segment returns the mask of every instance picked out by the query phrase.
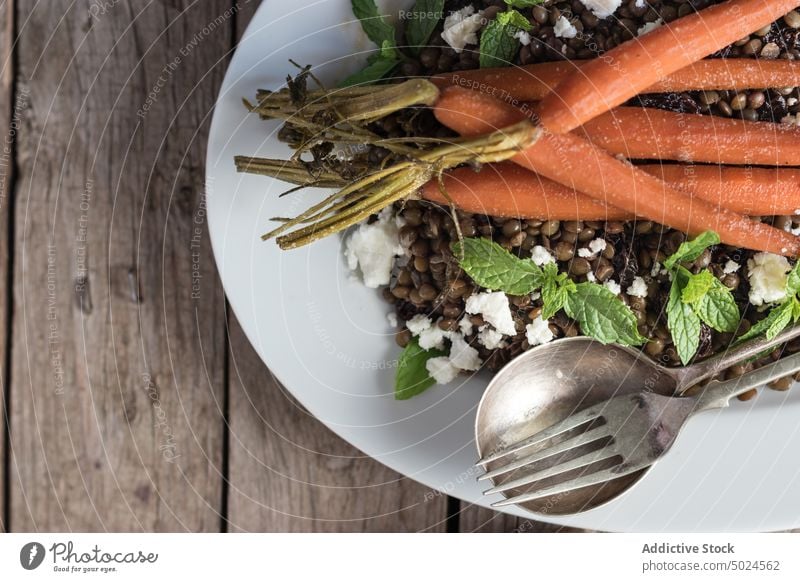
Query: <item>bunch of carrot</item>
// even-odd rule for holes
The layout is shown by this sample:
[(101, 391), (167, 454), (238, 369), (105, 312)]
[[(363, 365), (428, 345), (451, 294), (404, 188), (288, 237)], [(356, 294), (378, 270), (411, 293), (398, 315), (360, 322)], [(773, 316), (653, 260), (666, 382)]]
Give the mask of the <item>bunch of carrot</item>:
[[(761, 123), (687, 116), (667, 112), (617, 107), (633, 96), (649, 91), (797, 85), (798, 67), (792, 63), (737, 63), (700, 60), (771, 22), (800, 5), (800, 0), (729, 0), (673, 22), (607, 52), (603, 58), (576, 65), (548, 65), (533, 84), (527, 76), (503, 77), (501, 86), (496, 71), (469, 72), (469, 90), (455, 85), (444, 88), (433, 109), (439, 121), (463, 136), (476, 136), (508, 127), (532, 115), (518, 107), (480, 91), (483, 86), (498, 87), (519, 101), (538, 101), (532, 111), (536, 122), (546, 131), (539, 140), (510, 159), (521, 171), (505, 163), (474, 175), (470, 169), (457, 169), (444, 176), (441, 184), (428, 184), (423, 190), (423, 197), (490, 214), (567, 219), (624, 219), (640, 216), (692, 234), (712, 229), (718, 232), (723, 243), (790, 256), (800, 255), (800, 242), (796, 236), (746, 217), (752, 215), (793, 213), (800, 208), (800, 172), (786, 168), (753, 169), (709, 167), (688, 169), (684, 166), (634, 166), (613, 155), (642, 159), (707, 161), (717, 163), (781, 166), (800, 165), (800, 130)], [(452, 75), (435, 79), (440, 86), (465, 84)]]

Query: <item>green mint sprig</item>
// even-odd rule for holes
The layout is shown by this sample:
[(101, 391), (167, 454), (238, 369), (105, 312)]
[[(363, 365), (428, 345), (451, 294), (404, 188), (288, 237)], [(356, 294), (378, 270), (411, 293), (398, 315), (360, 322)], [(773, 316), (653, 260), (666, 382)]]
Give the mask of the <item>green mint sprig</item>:
[(420, 49), (426, 45), (443, 14), (445, 1), (443, 0), (416, 0), (415, 4), (411, 11), (411, 17), (408, 21), (405, 31), (405, 35), (409, 51), (416, 55), (419, 54)]
[(532, 27), (528, 19), (519, 12), (512, 9), (505, 12), (498, 13), (494, 20), (490, 21), (481, 35), (479, 64), (481, 68), (501, 67), (510, 65), (520, 48), (521, 43), (515, 35), (521, 31), (529, 31)]
[(638, 333), (635, 315), (617, 296), (604, 286), (590, 282), (577, 284), (564, 273), (559, 273), (556, 265), (552, 263), (540, 268), (530, 259), (523, 259), (513, 255), (492, 240), (472, 237), (452, 246), (455, 257), (460, 257), (460, 267), (481, 287), (514, 295), (526, 295), (541, 289), (543, 305), (542, 317), (547, 320), (562, 309), (579, 324), (583, 333), (603, 343), (618, 343), (623, 345), (638, 346), (648, 341)]
[(798, 261), (788, 275), (786, 285), (786, 298), (771, 309), (767, 317), (755, 324), (744, 334), (737, 339), (738, 343), (763, 334), (769, 339), (773, 339), (792, 322), (797, 323), (800, 319), (800, 300), (797, 295), (800, 290), (800, 261)]
[(395, 380), (395, 400), (406, 400), (423, 392), (435, 384), (435, 380), (431, 378), (426, 367), (427, 361), (433, 358), (447, 355), (439, 349), (433, 349), (425, 350), (419, 346), (418, 340), (414, 338), (405, 347), (399, 359)]
[(505, 3), (509, 6), (513, 8), (522, 9), (528, 8), (543, 4), (545, 0), (505, 0)]
[(402, 56), (397, 48), (395, 28), (380, 14), (374, 0), (351, 0), (353, 14), (358, 18), (367, 37), (379, 47), (379, 51), (368, 58), (366, 67), (340, 82), (338, 87), (347, 87), (373, 83), (385, 77), (401, 62)]
[(708, 270), (693, 274), (680, 264), (696, 260), (707, 248), (720, 243), (719, 235), (711, 231), (707, 231), (693, 239), (682, 244), (675, 253), (666, 260), (664, 266), (672, 273), (672, 282), (667, 308), (667, 324), (680, 360), (686, 366), (699, 350), (700, 336), (703, 323), (720, 332), (734, 332), (740, 323), (740, 313), (730, 289), (725, 286)]

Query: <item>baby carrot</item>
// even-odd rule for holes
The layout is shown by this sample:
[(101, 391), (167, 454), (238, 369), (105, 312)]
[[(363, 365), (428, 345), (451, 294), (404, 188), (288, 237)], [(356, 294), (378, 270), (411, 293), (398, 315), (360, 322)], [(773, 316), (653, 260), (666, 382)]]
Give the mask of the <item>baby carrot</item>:
[(673, 160), (741, 165), (800, 166), (800, 127), (768, 122), (756, 122), (692, 114), (682, 114), (661, 110), (636, 107), (620, 107), (597, 117), (573, 132), (578, 135), (583, 135), (593, 143), (612, 153), (622, 155), (630, 159), (650, 159)]
[[(539, 175), (511, 162), (484, 164), (478, 172), (468, 167), (457, 168), (443, 175), (442, 184), (447, 195), (443, 194), (437, 180), (429, 181), (420, 192), (424, 199), (443, 204), (453, 203), (457, 208), (469, 212), (496, 216), (552, 220), (629, 220), (635, 218), (632, 213), (618, 209)], [(752, 168), (708, 166), (651, 164), (636, 167), (663, 180), (672, 186), (715, 205), (746, 215), (768, 216), (773, 215), (794, 215), (800, 208), (800, 170), (789, 168)]]
[[(800, 239), (786, 232), (747, 218), (726, 208), (721, 208), (671, 187), (662, 181), (612, 156), (598, 147), (572, 134), (560, 135), (545, 133), (538, 141), (512, 158), (512, 161), (543, 176), (600, 200), (609, 205), (691, 234), (696, 234), (711, 229), (717, 232), (725, 244), (791, 256), (797, 256), (800, 251)], [(434, 108), (434, 113), (440, 122), (462, 135), (478, 135), (496, 130), (524, 119), (526, 115), (509, 104), (480, 93), (455, 87), (443, 91)], [(497, 119), (503, 120), (502, 126), (495, 123)]]
[[(737, 90), (777, 87), (791, 87), (800, 85), (800, 62), (785, 60), (739, 59), (705, 59), (678, 70), (642, 90), (643, 93), (682, 92), (686, 91)], [(518, 67), (492, 68), (461, 71), (433, 76), (430, 80), (442, 88), (452, 85), (456, 85), (490, 94), (498, 98), (507, 98), (521, 102), (540, 101), (570, 74), (591, 61), (578, 60), (539, 63)]]
[(696, 62), (768, 24), (800, 5), (800, 0), (729, 0), (670, 22), (644, 35), (621, 44), (572, 73), (541, 101), (537, 111), (542, 126), (554, 133), (566, 133), (635, 96), (661, 79)]

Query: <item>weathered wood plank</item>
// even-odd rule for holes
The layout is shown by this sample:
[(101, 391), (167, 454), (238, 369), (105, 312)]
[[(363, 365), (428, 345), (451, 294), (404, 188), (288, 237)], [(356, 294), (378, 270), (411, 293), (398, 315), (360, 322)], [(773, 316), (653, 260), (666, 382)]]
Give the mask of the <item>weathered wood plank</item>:
[[(392, 471), (348, 445), (311, 416), (273, 379), (248, 342), (231, 313), (230, 318), (230, 471), (229, 518), (231, 531), (445, 531), (446, 497), (428, 495), (424, 487)], [(242, 34), (259, 2), (252, 1), (242, 5), (237, 17), (238, 34)]]
[[(17, 109), (13, 103), (13, 92), (14, 65), (11, 53), (14, 23), (13, 12), (13, 4), (11, 0), (0, 0), (0, 134), (2, 141), (0, 148), (0, 288), (2, 292), (0, 296), (0, 499), (5, 499), (5, 460), (5, 433), (7, 413), (5, 407), (5, 396), (8, 381), (7, 358), (7, 348), (9, 312), (11, 308), (10, 291), (7, 287), (9, 266), (10, 246), (9, 228), (10, 224), (10, 189), (13, 178), (13, 149), (15, 114)], [(5, 507), (0, 507), (0, 532), (6, 531), (6, 522)]]
[(18, 149), (21, 176), (17, 184), (11, 426), (11, 527), (15, 530), (71, 530), (218, 531), (220, 524), (223, 434), (224, 304), (206, 234), (203, 200), (204, 154), (209, 115), (223, 75), (224, 57), (232, 39), (232, 14), (229, 0), (105, 2), (55, 0), (19, 4), (19, 75), (30, 100)]
[(529, 533), (578, 532), (584, 531), (576, 528), (565, 527), (529, 519), (516, 517), (473, 505), (469, 505), (462, 502), (462, 508), (459, 518), (459, 528), (461, 532), (479, 532), (483, 533), (498, 532)]
[(330, 431), (308, 413), (273, 379), (248, 342), (232, 315), (230, 321), (230, 423), (231, 427), (230, 462), (229, 522), (231, 531), (331, 531), (342, 532), (365, 531), (445, 531), (445, 497), (430, 495), (424, 487), (394, 472), (356, 450)]

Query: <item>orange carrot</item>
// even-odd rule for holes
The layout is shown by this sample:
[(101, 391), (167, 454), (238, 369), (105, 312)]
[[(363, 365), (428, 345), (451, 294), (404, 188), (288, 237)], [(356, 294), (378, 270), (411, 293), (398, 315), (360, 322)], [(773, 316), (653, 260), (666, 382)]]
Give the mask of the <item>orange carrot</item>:
[[(545, 133), (538, 141), (512, 158), (512, 161), (543, 176), (600, 200), (607, 204), (694, 235), (707, 230), (715, 230), (725, 244), (791, 256), (800, 255), (800, 239), (786, 232), (749, 219), (726, 208), (721, 208), (673, 188), (662, 181), (612, 156), (598, 147), (572, 134), (561, 135)], [(434, 108), (437, 119), (446, 126), (463, 135), (480, 135), (525, 119), (525, 114), (511, 105), (481, 93), (455, 87), (444, 89)]]
[[(705, 59), (683, 68), (667, 76), (641, 91), (645, 93), (680, 92), (698, 90), (738, 90), (777, 87), (791, 87), (800, 85), (800, 62), (784, 60), (726, 59)], [(452, 84), (490, 94), (498, 98), (515, 100), (519, 102), (540, 101), (570, 74), (591, 61), (584, 60), (539, 63), (518, 67), (477, 69), (437, 75), (430, 80), (442, 88)]]
[[(469, 212), (494, 216), (555, 220), (629, 220), (635, 218), (632, 213), (618, 209), (539, 175), (511, 162), (503, 162), (495, 164), (485, 164), (478, 172), (468, 167), (461, 167), (446, 173), (442, 178), (447, 197), (441, 192), (438, 181), (432, 180), (422, 188), (422, 198), (442, 204), (447, 204), (452, 201), (457, 208)], [(712, 204), (746, 215), (793, 215), (800, 209), (800, 169), (754, 168), (654, 164), (636, 167), (665, 181), (675, 188), (685, 191)]]
[(696, 62), (768, 24), (800, 5), (800, 0), (729, 0), (671, 22), (644, 35), (621, 44), (572, 73), (541, 101), (537, 111), (542, 126), (554, 133), (566, 133), (623, 103), (665, 77)]
[(800, 127), (768, 122), (756, 122), (633, 107), (620, 107), (597, 117), (575, 130), (575, 134), (585, 136), (594, 144), (614, 154), (619, 154), (631, 159), (652, 159), (703, 162), (722, 164), (745, 165), (800, 166)]

